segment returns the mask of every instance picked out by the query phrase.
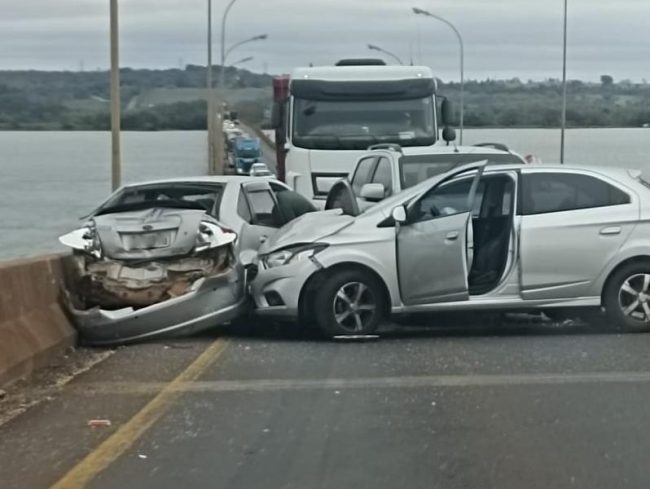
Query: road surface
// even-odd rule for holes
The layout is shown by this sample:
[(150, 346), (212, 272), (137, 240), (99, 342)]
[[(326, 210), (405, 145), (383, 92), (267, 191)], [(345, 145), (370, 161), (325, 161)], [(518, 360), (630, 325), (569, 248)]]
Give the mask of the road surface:
[[(650, 450), (650, 335), (601, 334), (579, 326), (564, 328), (534, 323), (484, 324), (478, 316), (469, 322), (442, 329), (415, 328), (406, 332), (388, 331), (378, 341), (363, 343), (335, 343), (313, 339), (295, 328), (257, 325), (253, 331), (223, 330), (204, 337), (120, 348), (114, 355), (64, 386), (43, 393), (51, 398), (0, 428), (0, 478), (2, 489), (47, 487), (68, 488), (305, 488), (530, 488), (650, 488), (650, 471), (647, 467)], [(87, 421), (94, 418), (110, 418), (111, 427), (88, 428)]]

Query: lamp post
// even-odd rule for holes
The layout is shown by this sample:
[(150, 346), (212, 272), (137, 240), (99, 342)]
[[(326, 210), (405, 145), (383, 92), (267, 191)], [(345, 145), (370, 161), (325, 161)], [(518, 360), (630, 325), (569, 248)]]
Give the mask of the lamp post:
[(563, 78), (562, 82), (563, 86), (561, 125), (560, 159), (560, 163), (564, 165), (565, 145), (566, 113), (567, 84), (566, 73), (567, 45), (567, 5), (568, 1), (564, 0), (564, 9), (563, 32)]
[(367, 46), (369, 50), (374, 50), (385, 54), (391, 57), (395, 60), (401, 65), (403, 65), (402, 61), (398, 56), (393, 53), (378, 46), (372, 44), (368, 44)]
[(220, 81), (220, 85), (222, 88), (225, 83), (225, 75), (224, 71), (225, 69), (225, 65), (228, 55), (236, 48), (244, 44), (261, 40), (266, 40), (269, 36), (266, 34), (260, 34), (247, 39), (238, 42), (234, 44), (227, 49), (223, 55), (221, 63)]
[(121, 185), (121, 161), (120, 138), (120, 87), (119, 64), (119, 44), (118, 39), (119, 35), (118, 16), (118, 0), (110, 0), (110, 55), (111, 69), (110, 84), (111, 106), (111, 178), (112, 190), (116, 190)]
[(254, 57), (252, 56), (248, 56), (231, 63), (231, 66), (237, 66), (235, 65), (246, 63), (254, 59)]
[(457, 28), (450, 22), (446, 19), (431, 12), (415, 7), (411, 10), (417, 15), (422, 15), (433, 18), (442, 22), (451, 28), (455, 34), (458, 40), (460, 48), (460, 143), (462, 146), (463, 140), (464, 116), (464, 45), (462, 37)]
[(214, 126), (214, 116), (215, 108), (214, 89), (212, 79), (213, 72), (212, 59), (212, 0), (208, 0), (207, 25), (207, 62), (206, 79), (207, 101), (207, 117), (208, 139), (208, 174), (214, 173), (215, 163)]

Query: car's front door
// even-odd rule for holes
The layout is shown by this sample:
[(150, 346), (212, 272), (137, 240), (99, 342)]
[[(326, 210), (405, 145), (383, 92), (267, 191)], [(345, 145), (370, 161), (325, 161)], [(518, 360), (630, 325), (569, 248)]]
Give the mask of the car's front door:
[(239, 250), (251, 249), (257, 250), (261, 243), (277, 231), (285, 222), (284, 216), (280, 212), (276, 196), (268, 182), (262, 180), (242, 184), (237, 204), (237, 212), (245, 221), (239, 237)]
[(398, 274), (402, 301), (407, 305), (414, 305), (452, 301), (468, 300), (467, 229), (471, 219), (471, 213), (478, 184), (482, 172), (482, 168), (472, 176), (461, 177), (443, 183), (428, 191), (409, 207), (407, 222), (401, 226), (396, 238)]
[(573, 298), (589, 295), (593, 281), (614, 257), (638, 221), (638, 203), (633, 195), (596, 175), (567, 171), (550, 171), (541, 169), (523, 171), (520, 189), (520, 269), (521, 295), (525, 299)]

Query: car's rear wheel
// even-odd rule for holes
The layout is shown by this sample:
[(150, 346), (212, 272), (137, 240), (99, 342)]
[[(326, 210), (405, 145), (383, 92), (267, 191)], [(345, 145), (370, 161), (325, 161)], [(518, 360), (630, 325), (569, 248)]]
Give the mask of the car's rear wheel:
[(331, 274), (325, 281), (315, 300), (315, 313), (319, 327), (329, 337), (335, 336), (366, 335), (374, 333), (385, 318), (386, 305), (384, 292), (377, 279), (369, 273), (362, 270), (348, 270)]
[(611, 322), (620, 330), (631, 332), (645, 332), (650, 331), (650, 263), (630, 263), (614, 273), (608, 282), (604, 295), (603, 301), (607, 315)]

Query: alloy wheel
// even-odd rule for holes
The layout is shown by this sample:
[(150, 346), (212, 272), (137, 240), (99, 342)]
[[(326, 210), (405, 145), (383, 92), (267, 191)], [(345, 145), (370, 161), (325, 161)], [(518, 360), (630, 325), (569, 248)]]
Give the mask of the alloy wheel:
[(619, 290), (618, 301), (623, 314), (633, 319), (647, 323), (650, 322), (650, 274), (644, 273), (629, 276), (622, 284)]
[(333, 304), (334, 313), (334, 317), (338, 325), (343, 329), (350, 332), (362, 332), (371, 320), (377, 307), (376, 299), (369, 287), (361, 282), (348, 282), (339, 288), (335, 296)]

